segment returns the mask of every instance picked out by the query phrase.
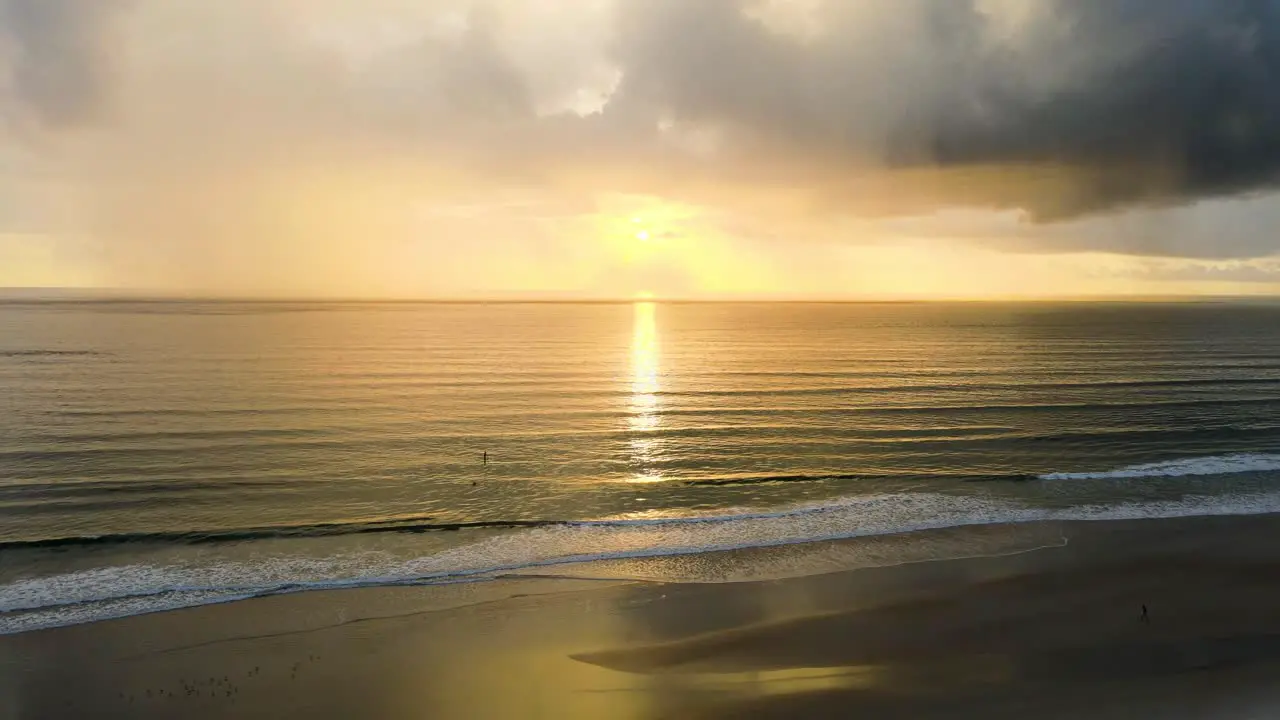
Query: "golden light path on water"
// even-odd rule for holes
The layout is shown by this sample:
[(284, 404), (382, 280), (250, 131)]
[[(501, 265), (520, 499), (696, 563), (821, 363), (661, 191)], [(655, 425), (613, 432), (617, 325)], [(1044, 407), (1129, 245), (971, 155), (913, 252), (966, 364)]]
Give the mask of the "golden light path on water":
[(652, 302), (636, 302), (634, 306), (633, 331), (631, 350), (631, 388), (629, 426), (631, 432), (630, 445), (630, 462), (639, 470), (630, 482), (643, 483), (662, 482), (663, 476), (651, 468), (659, 457), (658, 441), (653, 435), (661, 423), (659, 409), (660, 373), (659, 342), (656, 315), (656, 304)]

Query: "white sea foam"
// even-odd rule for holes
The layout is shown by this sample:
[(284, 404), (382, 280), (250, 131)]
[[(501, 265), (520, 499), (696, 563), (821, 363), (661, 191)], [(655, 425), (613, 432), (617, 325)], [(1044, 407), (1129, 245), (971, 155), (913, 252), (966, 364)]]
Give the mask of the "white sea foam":
[(1042, 480), (1052, 481), (1073, 480), (1139, 479), (1144, 478), (1219, 475), (1280, 470), (1280, 454), (1252, 453), (1235, 454), (1190, 458), (1162, 462), (1134, 465), (1106, 471), (1051, 473), (1038, 476)]
[[(775, 547), (816, 541), (887, 536), (917, 531), (980, 526), (1012, 526), (1041, 521), (1084, 521), (1280, 513), (1280, 493), (1185, 497), (1174, 500), (1052, 508), (1031, 506), (1008, 500), (930, 493), (908, 493), (846, 499), (767, 512), (743, 511), (710, 516), (635, 518), (565, 524), (509, 532), (420, 557), (368, 551), (311, 558), (263, 553), (251, 561), (222, 561), (201, 565), (165, 566), (142, 563), (27, 579), (0, 586), (0, 635), (270, 594), (307, 590), (465, 581), (591, 561), (684, 556), (719, 550)], [(937, 544), (931, 549), (911, 544), (856, 555), (853, 565), (861, 567), (983, 554), (1001, 554), (1027, 548), (1035, 535), (995, 542), (990, 538)], [(681, 563), (678, 580), (712, 582), (755, 577), (759, 572), (747, 572), (740, 578), (730, 577), (715, 563)], [(801, 555), (802, 562), (773, 564), (765, 572), (771, 577), (795, 576), (840, 569)]]

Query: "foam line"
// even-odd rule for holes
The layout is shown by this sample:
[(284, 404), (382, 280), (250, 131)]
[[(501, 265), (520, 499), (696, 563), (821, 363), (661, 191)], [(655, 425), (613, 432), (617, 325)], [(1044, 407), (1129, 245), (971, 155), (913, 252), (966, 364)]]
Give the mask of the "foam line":
[(1039, 479), (1048, 481), (1110, 479), (1136, 479), (1158, 477), (1177, 477), (1232, 474), (1280, 470), (1280, 454), (1254, 453), (1239, 453), (1223, 455), (1192, 458), (1128, 466), (1108, 471), (1040, 474)]
[[(1176, 500), (1055, 508), (1035, 507), (1008, 500), (930, 493), (908, 493), (850, 498), (771, 511), (746, 510), (717, 514), (647, 518), (618, 518), (521, 528), (421, 557), (406, 558), (378, 552), (340, 553), (317, 559), (265, 553), (255, 562), (218, 561), (206, 566), (127, 565), (24, 579), (0, 587), (0, 635), (265, 595), (325, 589), (473, 581), (525, 569), (594, 561), (689, 555), (713, 551), (767, 547), (961, 527), (1015, 525), (1042, 521), (1088, 521), (1280, 513), (1280, 492), (1239, 495), (1186, 497)], [(965, 555), (965, 547), (948, 548), (946, 557)], [(772, 568), (774, 574), (787, 577), (788, 569)], [(797, 565), (791, 572), (805, 575), (809, 570)], [(893, 565), (893, 557), (880, 560)]]

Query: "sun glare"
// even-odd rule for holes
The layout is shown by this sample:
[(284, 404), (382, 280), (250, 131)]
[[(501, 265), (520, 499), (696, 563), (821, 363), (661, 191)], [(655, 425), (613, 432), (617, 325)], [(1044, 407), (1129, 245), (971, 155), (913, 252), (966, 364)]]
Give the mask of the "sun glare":
[(632, 463), (637, 467), (637, 473), (632, 482), (658, 482), (663, 479), (661, 473), (650, 468), (658, 456), (658, 441), (650, 435), (660, 427), (659, 406), (660, 376), (656, 306), (651, 302), (638, 302), (634, 304), (633, 330), (631, 360), (631, 391), (629, 428), (633, 434), (630, 442)]
[(625, 294), (620, 297), (641, 301), (663, 298), (693, 297), (766, 292), (775, 286), (775, 271), (769, 258), (762, 254), (741, 252), (742, 245), (732, 235), (721, 230), (702, 208), (649, 197), (641, 213), (635, 208), (607, 208), (596, 216), (591, 230), (611, 261), (612, 276)]

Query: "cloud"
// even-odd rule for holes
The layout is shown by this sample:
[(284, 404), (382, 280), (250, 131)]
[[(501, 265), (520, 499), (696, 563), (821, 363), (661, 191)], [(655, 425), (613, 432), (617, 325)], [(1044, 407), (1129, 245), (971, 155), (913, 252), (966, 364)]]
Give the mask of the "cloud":
[(868, 185), (899, 203), (920, 205), (967, 204), (1022, 208), (1038, 219), (1053, 220), (1135, 204), (1168, 204), (1271, 187), (1280, 169), (1280, 4), (1265, 0), (1019, 0), (1015, 3), (937, 0), (870, 0), (816, 5), (818, 36), (799, 41), (745, 15), (738, 1), (635, 3), (621, 58), (628, 77), (624, 88), (683, 120), (726, 128), (770, 170), (780, 167), (836, 179), (827, 187), (837, 203), (858, 203)]
[[(1245, 208), (1242, 215), (1197, 209), (1204, 199), (1252, 197), (1272, 190), (1280, 169), (1280, 0), (547, 0), (538, 4), (449, 0), (234, 0), (185, 4), (164, 0), (0, 0), (0, 98), (13, 142), (41, 154), (45, 170), (74, 188), (86, 233), (100, 237), (120, 282), (195, 287), (367, 287), (382, 282), (409, 239), (431, 238), (440, 267), (455, 267), (471, 232), (463, 216), (508, 191), (528, 192), (516, 214), (488, 223), (502, 229), (575, 211), (600, 193), (640, 193), (701, 206), (757, 237), (792, 238), (787, 229), (818, 226), (892, 235), (904, 222), (941, 236), (956, 211), (988, 212), (982, 221), (952, 226), (951, 234), (1019, 251), (1075, 249), (1193, 257), (1253, 257), (1275, 251), (1247, 218), (1270, 218), (1275, 211)], [(484, 244), (493, 251), (550, 235), (539, 230)], [(1218, 208), (1268, 201), (1232, 200)], [(424, 270), (423, 287), (439, 280)]]
[(119, 10), (120, 0), (1, 0), (0, 5), (0, 50), (3, 54), (9, 111), (28, 112), (41, 122), (56, 126), (76, 126), (98, 119), (104, 102), (107, 35), (109, 31), (109, 19)]

